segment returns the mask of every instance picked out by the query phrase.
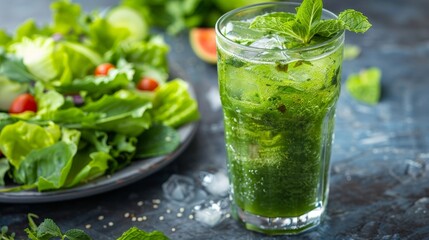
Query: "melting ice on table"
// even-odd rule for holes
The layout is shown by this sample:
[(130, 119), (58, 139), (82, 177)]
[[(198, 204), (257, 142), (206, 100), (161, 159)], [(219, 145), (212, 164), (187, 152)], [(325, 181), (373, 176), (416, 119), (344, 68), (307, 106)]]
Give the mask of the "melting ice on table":
[(199, 222), (208, 226), (213, 227), (219, 224), (224, 220), (226, 219), (229, 213), (229, 200), (225, 198), (217, 201), (212, 200), (202, 204), (194, 206), (193, 213), (194, 211), (195, 220)]
[(180, 205), (191, 204), (197, 204), (203, 202), (207, 198), (207, 194), (202, 190), (197, 188), (194, 179), (186, 176), (178, 175), (174, 174), (165, 182), (164, 182), (162, 186), (165, 198), (166, 198), (172, 202)]

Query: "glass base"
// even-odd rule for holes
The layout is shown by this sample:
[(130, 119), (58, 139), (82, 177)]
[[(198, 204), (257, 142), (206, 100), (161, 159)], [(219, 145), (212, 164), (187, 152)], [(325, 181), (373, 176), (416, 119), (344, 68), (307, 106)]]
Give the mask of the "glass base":
[(307, 213), (300, 216), (294, 217), (285, 217), (287, 218), (280, 217), (270, 218), (252, 214), (243, 210), (237, 206), (236, 207), (233, 203), (232, 208), (233, 217), (242, 222), (247, 229), (250, 230), (270, 235), (293, 235), (298, 234), (311, 229), (318, 226), (320, 223), (321, 218), (324, 212), (325, 207), (318, 207), (311, 211)]

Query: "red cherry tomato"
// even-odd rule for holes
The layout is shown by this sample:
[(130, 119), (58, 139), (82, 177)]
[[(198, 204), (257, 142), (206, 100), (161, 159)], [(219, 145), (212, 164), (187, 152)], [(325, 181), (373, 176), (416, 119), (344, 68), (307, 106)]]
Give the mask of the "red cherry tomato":
[(97, 76), (106, 76), (110, 70), (115, 69), (115, 66), (113, 64), (109, 63), (104, 63), (99, 65), (98, 65), (95, 70), (94, 75)]
[(22, 94), (15, 98), (10, 107), (9, 112), (10, 113), (15, 113), (13, 114), (21, 113), (27, 111), (37, 112), (37, 104), (33, 96), (29, 94)]
[(138, 82), (137, 87), (139, 90), (148, 91), (153, 91), (159, 86), (158, 82), (154, 79), (149, 77), (144, 77)]

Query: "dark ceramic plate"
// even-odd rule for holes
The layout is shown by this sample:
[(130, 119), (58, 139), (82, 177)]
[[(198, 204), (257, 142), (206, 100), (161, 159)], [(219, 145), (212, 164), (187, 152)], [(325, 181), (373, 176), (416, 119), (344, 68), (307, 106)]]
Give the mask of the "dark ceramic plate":
[[(75, 199), (98, 194), (119, 188), (128, 185), (144, 178), (152, 174), (161, 169), (173, 161), (189, 144), (196, 131), (198, 123), (194, 122), (181, 127), (178, 130), (181, 142), (178, 148), (170, 154), (158, 157), (138, 160), (133, 161), (132, 164), (117, 172), (109, 176), (104, 176), (85, 184), (77, 186), (73, 188), (63, 190), (44, 192), (38, 192), (34, 190), (15, 192), (0, 193), (0, 202), (9, 203), (41, 203)], [(192, 96), (195, 97), (195, 93), (190, 85), (189, 91), (190, 90)]]

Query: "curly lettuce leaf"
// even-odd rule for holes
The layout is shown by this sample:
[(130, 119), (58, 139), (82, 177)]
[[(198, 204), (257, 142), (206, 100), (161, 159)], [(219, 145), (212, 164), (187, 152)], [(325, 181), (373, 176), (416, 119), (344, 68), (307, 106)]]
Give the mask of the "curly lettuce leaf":
[(46, 83), (51, 83), (51, 85), (60, 85), (70, 83), (74, 78), (86, 76), (91, 71), (95, 68), (95, 66), (101, 63), (102, 59), (100, 55), (91, 49), (80, 44), (65, 41), (59, 42), (55, 42), (52, 38), (40, 36), (33, 39), (25, 37), (20, 41), (13, 44), (8, 48), (18, 57), (22, 59), (23, 63), (28, 70), (30, 74), (34, 76), (36, 80), (40, 80)]
[(80, 19), (82, 15), (82, 11), (79, 4), (73, 3), (69, 0), (59, 0), (53, 2), (50, 7), (52, 12), (53, 22), (52, 20), (51, 28), (52, 32), (61, 34), (66, 35), (71, 33), (80, 34), (83, 30), (80, 23)]
[(117, 62), (122, 59), (123, 59), (132, 64), (136, 70), (136, 74), (134, 76), (134, 81), (138, 80), (144, 76), (154, 77), (159, 82), (165, 82), (168, 77), (168, 61), (167, 56), (169, 49), (168, 45), (166, 44), (161, 36), (154, 36), (149, 41), (127, 42), (122, 42), (121, 44), (107, 52), (105, 58), (110, 62)]
[(153, 108), (154, 116), (154, 120), (161, 123), (171, 127), (176, 128), (185, 124), (199, 119), (200, 117), (196, 100), (191, 97), (188, 91), (188, 84), (184, 81), (180, 79), (176, 79), (157, 88), (154, 100), (154, 110)]
[(120, 44), (123, 40), (127, 38), (129, 34), (127, 30), (122, 28), (118, 28), (113, 26), (104, 18), (98, 14), (93, 16), (92, 22), (87, 25), (88, 30), (87, 32), (89, 39), (90, 45), (100, 53), (104, 53), (114, 48)]
[(10, 49), (17, 57), (22, 58), (23, 62), (28, 69), (30, 73), (39, 79), (47, 82), (52, 80), (58, 76), (60, 72), (61, 68), (59, 64), (62, 56), (55, 55), (55, 45), (54, 41), (50, 38), (40, 37), (33, 39), (25, 37), (19, 42), (15, 43), (10, 46)]

